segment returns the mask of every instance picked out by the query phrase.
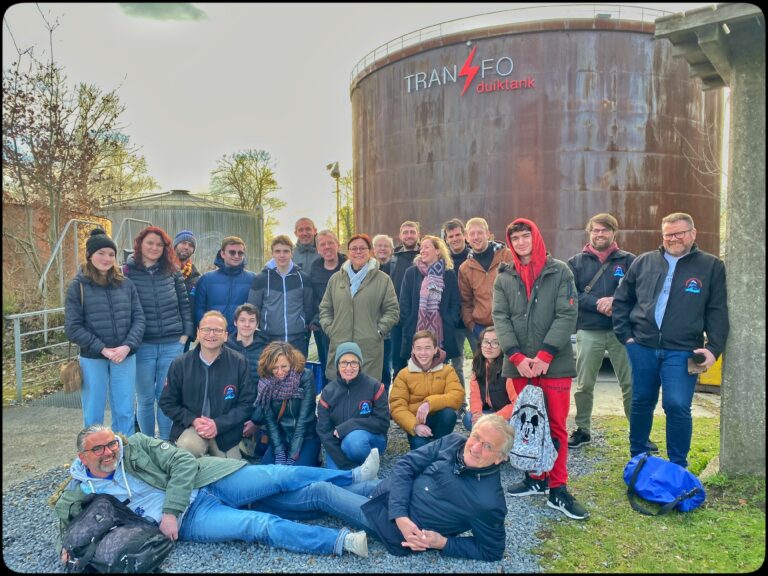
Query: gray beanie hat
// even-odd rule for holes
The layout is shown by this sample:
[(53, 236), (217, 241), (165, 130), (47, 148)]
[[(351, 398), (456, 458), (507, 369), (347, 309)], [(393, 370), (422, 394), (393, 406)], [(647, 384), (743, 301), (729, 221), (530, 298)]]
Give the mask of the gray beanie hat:
[(338, 369), (338, 364), (341, 357), (345, 354), (352, 354), (356, 356), (361, 364), (363, 363), (363, 359), (361, 350), (359, 346), (354, 342), (344, 342), (339, 345), (336, 350), (335, 355), (335, 365)]

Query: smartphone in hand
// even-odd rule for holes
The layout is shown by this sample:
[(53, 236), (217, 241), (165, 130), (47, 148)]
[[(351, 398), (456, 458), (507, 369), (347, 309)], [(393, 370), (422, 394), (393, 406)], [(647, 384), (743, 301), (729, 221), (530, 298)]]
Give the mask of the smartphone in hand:
[(707, 367), (701, 364), (706, 361), (706, 356), (701, 353), (695, 353), (688, 359), (687, 366), (687, 370), (690, 375), (706, 372)]

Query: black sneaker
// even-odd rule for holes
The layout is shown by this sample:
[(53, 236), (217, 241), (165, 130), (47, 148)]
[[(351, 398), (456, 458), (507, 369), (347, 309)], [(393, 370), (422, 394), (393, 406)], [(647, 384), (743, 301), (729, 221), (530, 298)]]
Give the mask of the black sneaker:
[(526, 474), (523, 481), (517, 484), (511, 485), (507, 487), (507, 491), (510, 495), (515, 496), (543, 495), (549, 494), (548, 482), (546, 478), (538, 480), (532, 478), (527, 474)]
[(658, 453), (659, 449), (657, 445), (653, 442), (649, 440), (648, 441), (646, 445), (646, 450), (649, 452), (654, 453)]
[(566, 486), (562, 485), (551, 489), (549, 495), (547, 505), (552, 508), (561, 512), (569, 518), (580, 520), (588, 518), (589, 514), (585, 508), (579, 504), (571, 494), (567, 490)]
[(568, 441), (568, 445), (569, 449), (573, 448), (577, 448), (582, 446), (591, 442), (591, 435), (578, 427), (571, 435)]

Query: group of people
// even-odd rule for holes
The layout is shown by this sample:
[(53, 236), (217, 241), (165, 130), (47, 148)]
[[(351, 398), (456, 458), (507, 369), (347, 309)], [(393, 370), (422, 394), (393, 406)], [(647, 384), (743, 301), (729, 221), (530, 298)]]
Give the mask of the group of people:
[[(694, 354), (703, 359), (698, 368), (711, 367), (723, 350), (729, 329), (723, 261), (696, 248), (694, 220), (686, 213), (673, 213), (662, 219), (662, 246), (638, 257), (617, 247), (618, 221), (605, 212), (589, 218), (586, 246), (566, 263), (551, 257), (537, 223), (521, 217), (508, 224), (503, 243), (494, 241), (484, 218), (446, 221), (439, 236), (421, 235), (417, 221), (401, 224), (399, 248), (388, 235), (349, 237), (344, 255), (332, 230), (317, 231), (308, 217), (296, 222), (297, 245), (284, 234), (271, 240), (272, 258), (258, 274), (246, 270), (245, 244), (239, 237), (226, 237), (214, 263), (218, 269), (201, 275), (190, 261), (196, 242), (191, 231), (181, 231), (173, 241), (161, 228), (147, 227), (135, 238), (133, 255), (122, 268), (116, 264), (116, 246), (102, 230), (95, 230), (86, 243), (86, 262), (67, 292), (66, 333), (82, 349), (84, 426), (66, 495), (78, 498), (98, 489), (92, 478), (120, 475), (133, 508), (145, 510), (144, 498), (160, 509), (154, 515), (165, 535), (192, 540), (257, 540), (299, 551), (334, 553), (367, 551), (365, 532), (381, 540), (393, 554), (436, 548), (451, 556), (498, 561), (503, 553), (505, 503), (499, 472), (515, 436), (508, 423), (518, 395), (529, 382), (543, 388), (557, 458), (551, 471), (505, 488), (512, 497), (548, 495), (547, 504), (573, 520), (590, 516), (568, 490), (567, 452), (589, 442), (595, 381), (604, 353), (608, 353), (622, 389), (632, 455), (658, 448), (649, 439), (660, 388), (667, 420), (668, 459), (686, 467), (692, 432), (690, 411), (696, 379), (687, 367)], [(390, 418), (406, 433), (411, 451), (399, 459), (390, 479), (372, 483), (379, 454), (386, 450)], [(130, 455), (141, 452), (179, 459), (184, 489), (171, 491), (179, 481), (147, 479)], [(274, 525), (323, 513), (335, 514), (359, 532), (300, 525), (317, 535), (288, 542)], [(305, 359), (313, 335), (324, 372), (320, 395)], [(259, 466), (242, 466), (242, 439), (267, 444)], [(566, 426), (572, 379), (576, 377), (576, 428), (569, 437)], [(130, 495), (135, 476), (164, 494)], [(467, 391), (463, 369), (465, 339), (474, 352)], [(64, 528), (76, 509), (63, 497), (57, 507)], [(108, 388), (113, 431), (102, 426)], [(134, 397), (141, 434), (134, 434)], [(453, 432), (461, 420), (470, 437)], [(576, 332), (576, 360), (570, 344)], [(194, 338), (198, 347), (184, 353)], [(162, 476), (177, 473), (163, 466)], [(279, 480), (290, 473), (294, 483)]]

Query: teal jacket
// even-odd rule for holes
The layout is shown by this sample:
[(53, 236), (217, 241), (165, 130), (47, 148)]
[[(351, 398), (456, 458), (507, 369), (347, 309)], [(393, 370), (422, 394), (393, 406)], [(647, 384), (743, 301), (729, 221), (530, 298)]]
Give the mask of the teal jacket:
[[(155, 487), (165, 491), (163, 512), (178, 516), (185, 511), (189, 504), (192, 490), (212, 483), (232, 473), (246, 464), (246, 461), (206, 456), (196, 459), (187, 449), (179, 448), (164, 440), (152, 438), (138, 432), (127, 439), (121, 436), (122, 451), (117, 466), (123, 468), (124, 473), (134, 476)], [(55, 512), (60, 521), (60, 531), (64, 531), (71, 520), (82, 511), (83, 501), (88, 495), (81, 489), (82, 481), (74, 478), (69, 480), (55, 504)], [(78, 459), (71, 466), (71, 472), (82, 465)]]
[(554, 356), (545, 377), (553, 378), (572, 377), (576, 375), (570, 335), (575, 332), (578, 313), (578, 298), (572, 273), (568, 265), (547, 255), (547, 261), (541, 273), (535, 282), (529, 301), (523, 282), (513, 264), (504, 263), (500, 265), (498, 274), (494, 283), (493, 304), (493, 321), (504, 356), (503, 376), (517, 378), (521, 376), (509, 358), (518, 351), (531, 358), (535, 357), (539, 351), (547, 351)]

